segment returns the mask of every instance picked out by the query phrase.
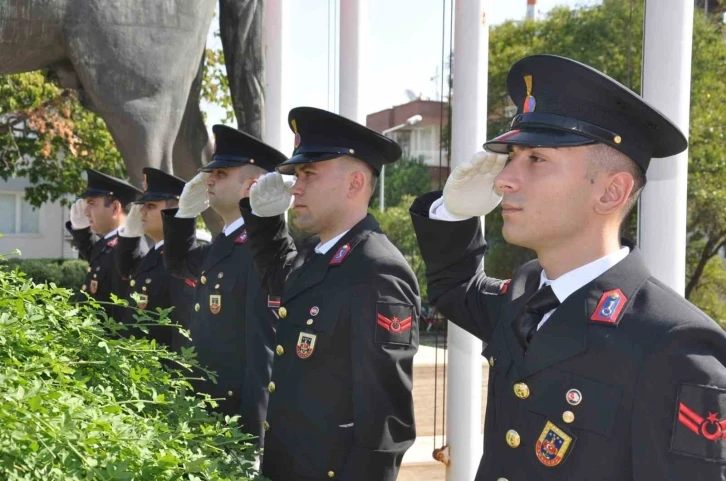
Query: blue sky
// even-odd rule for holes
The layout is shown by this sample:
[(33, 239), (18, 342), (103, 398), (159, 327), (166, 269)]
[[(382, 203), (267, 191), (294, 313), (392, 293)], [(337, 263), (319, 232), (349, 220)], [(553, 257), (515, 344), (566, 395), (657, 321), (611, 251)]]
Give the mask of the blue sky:
[[(432, 80), (441, 64), (442, 18), (444, 0), (369, 0), (368, 26), (370, 34), (367, 59), (369, 68), (365, 84), (364, 103), (366, 114), (407, 102), (406, 89), (434, 98), (439, 81)], [(287, 98), (286, 111), (295, 106), (305, 105), (336, 110), (334, 84), (335, 52), (329, 47), (329, 36), (334, 35), (333, 0), (285, 0), (287, 4), (290, 30), (289, 35)], [(489, 14), (491, 24), (498, 24), (508, 20), (519, 20), (525, 17), (527, 0), (490, 0), (492, 8)], [(538, 15), (543, 15), (555, 6), (585, 6), (600, 4), (602, 0), (537, 0)], [(206, 108), (209, 126), (219, 121), (221, 114), (216, 108)], [(448, 7), (451, 0), (446, 0), (447, 12), (446, 52), (448, 52)], [(212, 35), (217, 23), (215, 18), (209, 38), (209, 42), (219, 42)]]

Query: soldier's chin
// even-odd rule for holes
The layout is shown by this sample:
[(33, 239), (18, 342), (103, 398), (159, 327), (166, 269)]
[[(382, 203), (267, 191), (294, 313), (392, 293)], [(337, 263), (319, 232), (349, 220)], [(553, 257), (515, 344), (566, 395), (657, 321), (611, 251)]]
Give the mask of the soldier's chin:
[(529, 248), (533, 248), (533, 238), (519, 226), (509, 225), (505, 219), (502, 229), (502, 236), (508, 243), (522, 247)]

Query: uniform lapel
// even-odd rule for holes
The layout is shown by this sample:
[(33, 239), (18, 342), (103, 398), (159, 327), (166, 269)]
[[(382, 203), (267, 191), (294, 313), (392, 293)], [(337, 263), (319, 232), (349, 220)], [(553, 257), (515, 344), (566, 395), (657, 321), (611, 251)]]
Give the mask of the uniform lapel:
[(204, 267), (203, 271), (207, 272), (230, 255), (233, 251), (235, 245), (235, 240), (245, 228), (244, 224), (229, 235), (225, 235), (222, 231), (213, 242), (209, 254), (206, 259), (206, 264)]
[(539, 286), (541, 268), (538, 263), (534, 261), (531, 269), (527, 270), (520, 279), (515, 278), (510, 285), (512, 300), (504, 306), (501, 312), (500, 322), (502, 326), (504, 341), (512, 359), (516, 370), (515, 377), (522, 377), (521, 374), (524, 370), (524, 351), (518, 341), (513, 326), (514, 321), (524, 307), (526, 302), (537, 290)]
[(138, 276), (143, 273), (151, 270), (155, 268), (159, 263), (162, 258), (161, 249), (156, 249), (153, 246), (141, 260), (137, 269), (135, 276)]
[(610, 293), (619, 290), (625, 298), (619, 314), (613, 318), (613, 323), (596, 323), (606, 328), (616, 328), (625, 311), (629, 308), (634, 296), (650, 275), (638, 250), (632, 243), (623, 241), (631, 249), (631, 253), (623, 260), (597, 278), (568, 297), (564, 302), (535, 334), (524, 359), (524, 376), (528, 376), (582, 353), (587, 347), (587, 335), (589, 326), (593, 324), (592, 318), (598, 308), (600, 301)]
[(368, 215), (339, 240), (336, 245), (323, 255), (315, 256), (310, 262), (314, 264), (300, 267), (300, 273), (292, 272), (289, 279), (285, 282), (283, 302), (286, 302), (305, 291), (321, 283), (325, 278), (329, 270), (338, 268), (343, 263), (336, 265), (331, 265), (330, 262), (341, 247), (349, 243), (351, 252), (355, 249), (357, 245), (369, 235), (373, 231), (379, 228), (378, 224), (373, 216)]
[(108, 243), (113, 240), (116, 239), (117, 235), (115, 235), (107, 239), (105, 238), (100, 238), (94, 245), (91, 258), (88, 264), (93, 264), (102, 254), (106, 252)]

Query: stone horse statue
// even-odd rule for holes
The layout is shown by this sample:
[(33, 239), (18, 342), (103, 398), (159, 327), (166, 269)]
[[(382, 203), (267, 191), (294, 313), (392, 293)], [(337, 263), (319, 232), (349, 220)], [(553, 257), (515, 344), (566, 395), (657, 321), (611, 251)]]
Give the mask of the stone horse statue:
[[(215, 0), (3, 0), (0, 4), (0, 75), (48, 69), (56, 75), (62, 87), (76, 89), (85, 107), (99, 114), (105, 122), (135, 184), (141, 185), (141, 167), (153, 166), (189, 179), (210, 155), (212, 148), (199, 106), (206, 37), (214, 12)], [(220, 29), (234, 108), (240, 129), (258, 137), (262, 137), (264, 69), (262, 50), (263, 0), (220, 0)]]

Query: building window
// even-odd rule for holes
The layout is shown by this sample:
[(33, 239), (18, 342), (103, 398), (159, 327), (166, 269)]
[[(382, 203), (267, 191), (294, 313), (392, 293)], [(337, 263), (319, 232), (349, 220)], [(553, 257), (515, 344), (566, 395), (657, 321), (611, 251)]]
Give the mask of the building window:
[(39, 234), (40, 230), (40, 209), (34, 208), (24, 199), (23, 193), (19, 192), (0, 192), (0, 234)]

